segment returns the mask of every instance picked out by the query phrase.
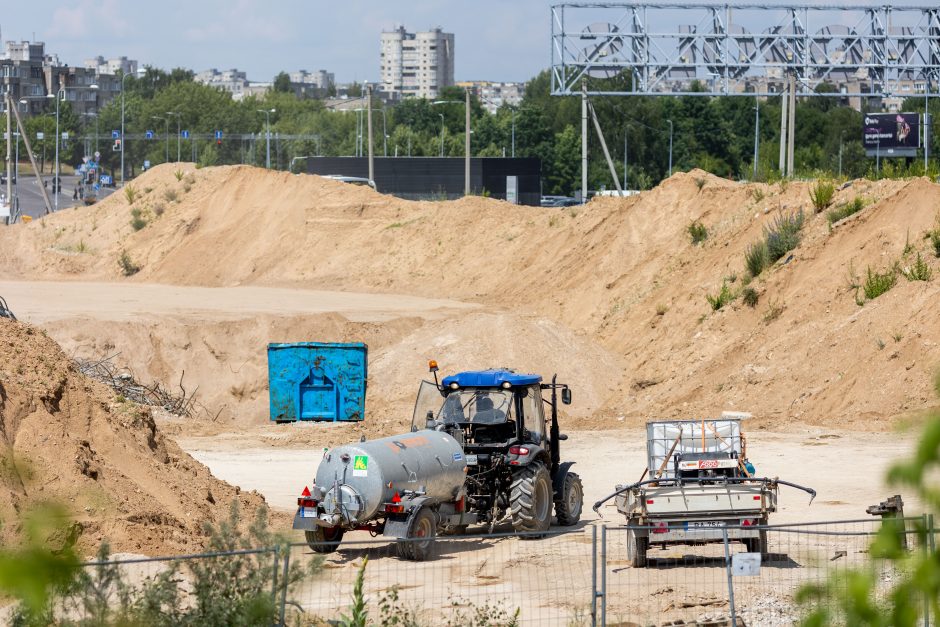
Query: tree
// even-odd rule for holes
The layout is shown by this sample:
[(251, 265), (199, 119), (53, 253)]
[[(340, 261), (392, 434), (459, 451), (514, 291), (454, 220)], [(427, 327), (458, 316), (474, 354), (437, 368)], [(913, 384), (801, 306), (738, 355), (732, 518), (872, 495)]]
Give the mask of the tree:
[(285, 72), (282, 71), (275, 76), (273, 83), (273, 91), (280, 93), (288, 93), (292, 92), (290, 76)]

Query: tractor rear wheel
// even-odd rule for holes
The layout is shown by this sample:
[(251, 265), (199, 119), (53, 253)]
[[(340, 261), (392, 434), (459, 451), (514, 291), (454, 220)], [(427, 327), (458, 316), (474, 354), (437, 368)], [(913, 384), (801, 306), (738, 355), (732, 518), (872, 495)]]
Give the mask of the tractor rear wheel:
[(630, 566), (634, 568), (643, 568), (647, 566), (648, 537), (638, 535), (637, 531), (633, 529), (628, 529), (626, 533), (626, 548), (627, 560)]
[(568, 472), (565, 477), (561, 492), (554, 504), (556, 517), (559, 525), (568, 526), (572, 526), (578, 523), (582, 511), (583, 501), (583, 488), (582, 483), (579, 477), (576, 473)]
[(435, 515), (430, 509), (423, 507), (415, 516), (408, 533), (407, 539), (398, 542), (397, 551), (400, 558), (413, 561), (422, 561), (428, 559), (433, 553), (437, 528), (437, 520)]
[(553, 499), (552, 486), (549, 472), (546, 466), (538, 461), (514, 473), (512, 480), (510, 498), (510, 508), (513, 528), (517, 531), (526, 532), (543, 532), (549, 529), (551, 518)]
[(305, 538), (310, 548), (315, 552), (323, 554), (331, 553), (337, 550), (339, 544), (342, 540), (345, 530), (341, 527), (325, 527), (317, 526), (314, 530), (305, 530)]

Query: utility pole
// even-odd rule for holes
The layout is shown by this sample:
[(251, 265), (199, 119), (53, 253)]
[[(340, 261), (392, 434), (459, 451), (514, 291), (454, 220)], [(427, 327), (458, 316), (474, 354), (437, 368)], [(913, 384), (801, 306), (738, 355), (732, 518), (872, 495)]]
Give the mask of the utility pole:
[(759, 99), (755, 96), (755, 126), (754, 145), (753, 168), (753, 180), (756, 181), (758, 176), (758, 166), (759, 144)]
[(790, 98), (788, 127), (788, 145), (787, 168), (787, 177), (793, 177), (794, 173), (795, 132), (796, 87), (796, 83), (795, 74), (790, 74), (790, 78), (789, 85), (790, 89), (789, 98)]
[(582, 80), (581, 89), (582, 87), (582, 98), (581, 107), (582, 111), (581, 154), (582, 167), (581, 178), (581, 204), (587, 203), (587, 185), (588, 163), (587, 136), (587, 126), (588, 122), (587, 107), (587, 93), (586, 82)]
[(670, 128), (669, 151), (669, 165), (668, 176), (671, 177), (673, 168), (673, 131), (674, 129), (673, 122), (670, 118), (668, 121)]
[(628, 186), (628, 129), (629, 128), (625, 127), (624, 132), (624, 155), (623, 160), (624, 170), (623, 189), (625, 190), (629, 189)]
[(786, 176), (786, 157), (787, 135), (788, 104), (789, 102), (788, 89), (789, 85), (785, 82), (781, 97), (781, 115), (779, 144), (779, 168), (781, 175)]
[(470, 196), (470, 166), (471, 140), (470, 136), (471, 132), (470, 122), (471, 118), (470, 109), (470, 91), (468, 87), (465, 91), (465, 196)]
[(370, 181), (374, 181), (374, 162), (373, 139), (372, 108), (372, 87), (370, 84), (367, 88), (367, 109), (366, 113), (368, 118), (367, 122), (368, 144), (368, 177)]
[(6, 146), (6, 174), (7, 178), (6, 197), (12, 220), (13, 202), (13, 195), (12, 182), (13, 178), (12, 165), (12, 152), (11, 148), (12, 132), (12, 100), (9, 85), (4, 94), (4, 101), (6, 112), (6, 135), (7, 139)]

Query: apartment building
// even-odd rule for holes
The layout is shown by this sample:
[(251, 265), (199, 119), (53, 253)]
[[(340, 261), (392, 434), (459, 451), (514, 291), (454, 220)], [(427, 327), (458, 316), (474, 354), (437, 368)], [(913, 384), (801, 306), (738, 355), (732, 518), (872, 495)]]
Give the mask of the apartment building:
[(480, 99), (482, 106), (491, 113), (495, 113), (501, 106), (506, 105), (516, 107), (520, 105), (525, 92), (525, 83), (517, 82), (471, 81), (456, 82), (456, 86), (468, 89)]
[(454, 84), (454, 33), (444, 33), (440, 27), (429, 31), (412, 33), (407, 32), (402, 25), (394, 30), (381, 33), (380, 72), (380, 79), (383, 92), (398, 93), (403, 97), (436, 98), (442, 88)]

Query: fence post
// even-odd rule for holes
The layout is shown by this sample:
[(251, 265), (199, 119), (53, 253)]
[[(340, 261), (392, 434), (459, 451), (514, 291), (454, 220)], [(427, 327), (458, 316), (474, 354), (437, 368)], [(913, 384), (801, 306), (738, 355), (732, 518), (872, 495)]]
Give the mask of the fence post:
[(277, 584), (278, 576), (279, 554), (280, 546), (276, 545), (272, 550), (274, 555), (272, 573), (272, 602), (276, 607), (277, 601)]
[(724, 546), (726, 571), (727, 575), (731, 621), (732, 627), (737, 627), (734, 593), (731, 560), (727, 527), (723, 525), (722, 530)]
[(282, 627), (285, 625), (286, 604), (287, 591), (289, 582), (289, 565), (291, 553), (291, 549), (290, 545), (287, 545), (286, 552), (283, 563), (281, 597), (279, 615), (279, 625)]
[(597, 527), (592, 524), (592, 578), (591, 593), (592, 597), (591, 604), (591, 627), (597, 627), (597, 600), (598, 596), (597, 585), (597, 556), (598, 552), (597, 539)]
[[(933, 550), (934, 546), (933, 514), (924, 514), (922, 515), (925, 534), (923, 545), (923, 550), (926, 555)], [(930, 600), (929, 595), (925, 590), (924, 597), (924, 626), (929, 627), (930, 623)]]
[(601, 623), (602, 627), (606, 627), (606, 584), (607, 548), (607, 529), (606, 525), (602, 525), (601, 532), (601, 582)]

